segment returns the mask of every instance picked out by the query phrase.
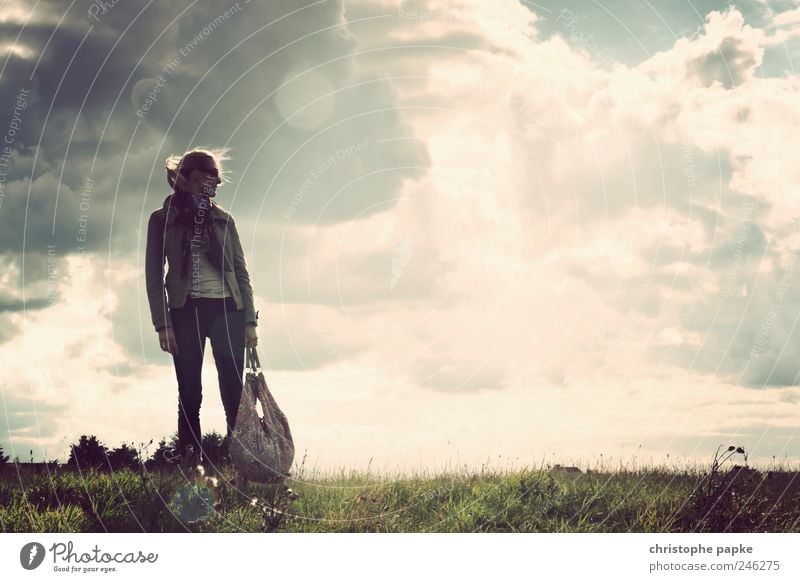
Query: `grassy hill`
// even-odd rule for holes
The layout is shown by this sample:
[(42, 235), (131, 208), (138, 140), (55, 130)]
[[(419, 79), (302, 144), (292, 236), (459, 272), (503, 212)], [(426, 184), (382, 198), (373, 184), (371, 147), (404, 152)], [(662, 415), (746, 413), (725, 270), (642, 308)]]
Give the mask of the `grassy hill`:
[(443, 473), (386, 476), (344, 471), (335, 474), (304, 476), (302, 469), (283, 485), (237, 484), (232, 466), (179, 469), (174, 467), (125, 469), (108, 473), (18, 464), (7, 464), (0, 477), (0, 532), (253, 532), (276, 531), (299, 532), (740, 532), (800, 532), (800, 473), (789, 471), (757, 471), (749, 468), (676, 470), (654, 468), (581, 472), (565, 468)]

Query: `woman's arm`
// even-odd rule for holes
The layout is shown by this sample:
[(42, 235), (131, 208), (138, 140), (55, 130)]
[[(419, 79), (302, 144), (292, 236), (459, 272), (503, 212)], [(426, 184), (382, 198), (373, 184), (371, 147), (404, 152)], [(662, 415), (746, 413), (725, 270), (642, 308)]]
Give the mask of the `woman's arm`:
[(157, 332), (172, 325), (168, 305), (164, 282), (164, 265), (165, 261), (164, 246), (164, 225), (156, 210), (150, 217), (148, 224), (145, 263), (145, 274), (147, 294), (151, 313), (152, 322)]
[(233, 217), (231, 216), (228, 223), (234, 254), (233, 259), (235, 275), (241, 293), (244, 306), (245, 321), (246, 325), (257, 326), (257, 319), (254, 304), (253, 292), (245, 261), (244, 255), (239, 236)]

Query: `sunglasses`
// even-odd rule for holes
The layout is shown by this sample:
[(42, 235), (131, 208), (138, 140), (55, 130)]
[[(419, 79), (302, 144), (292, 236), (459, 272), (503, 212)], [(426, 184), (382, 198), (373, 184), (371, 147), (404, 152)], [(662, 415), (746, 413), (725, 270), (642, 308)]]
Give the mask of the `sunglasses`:
[(191, 172), (196, 170), (202, 172), (207, 173), (214, 177), (219, 177), (219, 173), (218, 169), (214, 168), (208, 168), (196, 167), (194, 168), (184, 168), (179, 170), (182, 175), (188, 176)]

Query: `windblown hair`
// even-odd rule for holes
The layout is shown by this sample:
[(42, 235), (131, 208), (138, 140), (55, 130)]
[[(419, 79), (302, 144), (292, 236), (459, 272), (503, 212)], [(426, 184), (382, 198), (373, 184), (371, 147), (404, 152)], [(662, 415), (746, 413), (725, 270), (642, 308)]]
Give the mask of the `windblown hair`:
[(224, 184), (229, 181), (223, 166), (223, 162), (231, 159), (227, 155), (230, 150), (227, 148), (195, 148), (179, 156), (174, 155), (167, 158), (165, 164), (167, 182), (173, 190), (185, 189), (185, 181), (193, 170), (205, 166), (209, 159), (215, 162), (219, 170), (220, 178)]

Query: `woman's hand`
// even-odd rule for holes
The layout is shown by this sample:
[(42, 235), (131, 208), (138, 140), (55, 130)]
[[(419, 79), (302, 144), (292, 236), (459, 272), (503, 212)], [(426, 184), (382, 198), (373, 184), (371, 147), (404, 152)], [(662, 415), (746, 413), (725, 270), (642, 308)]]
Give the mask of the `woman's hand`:
[(174, 355), (178, 355), (179, 352), (177, 342), (174, 333), (173, 328), (168, 326), (168, 327), (163, 328), (158, 331), (160, 346), (162, 350)]
[(258, 339), (257, 337), (256, 326), (252, 324), (247, 324), (245, 327), (245, 347), (256, 347)]

